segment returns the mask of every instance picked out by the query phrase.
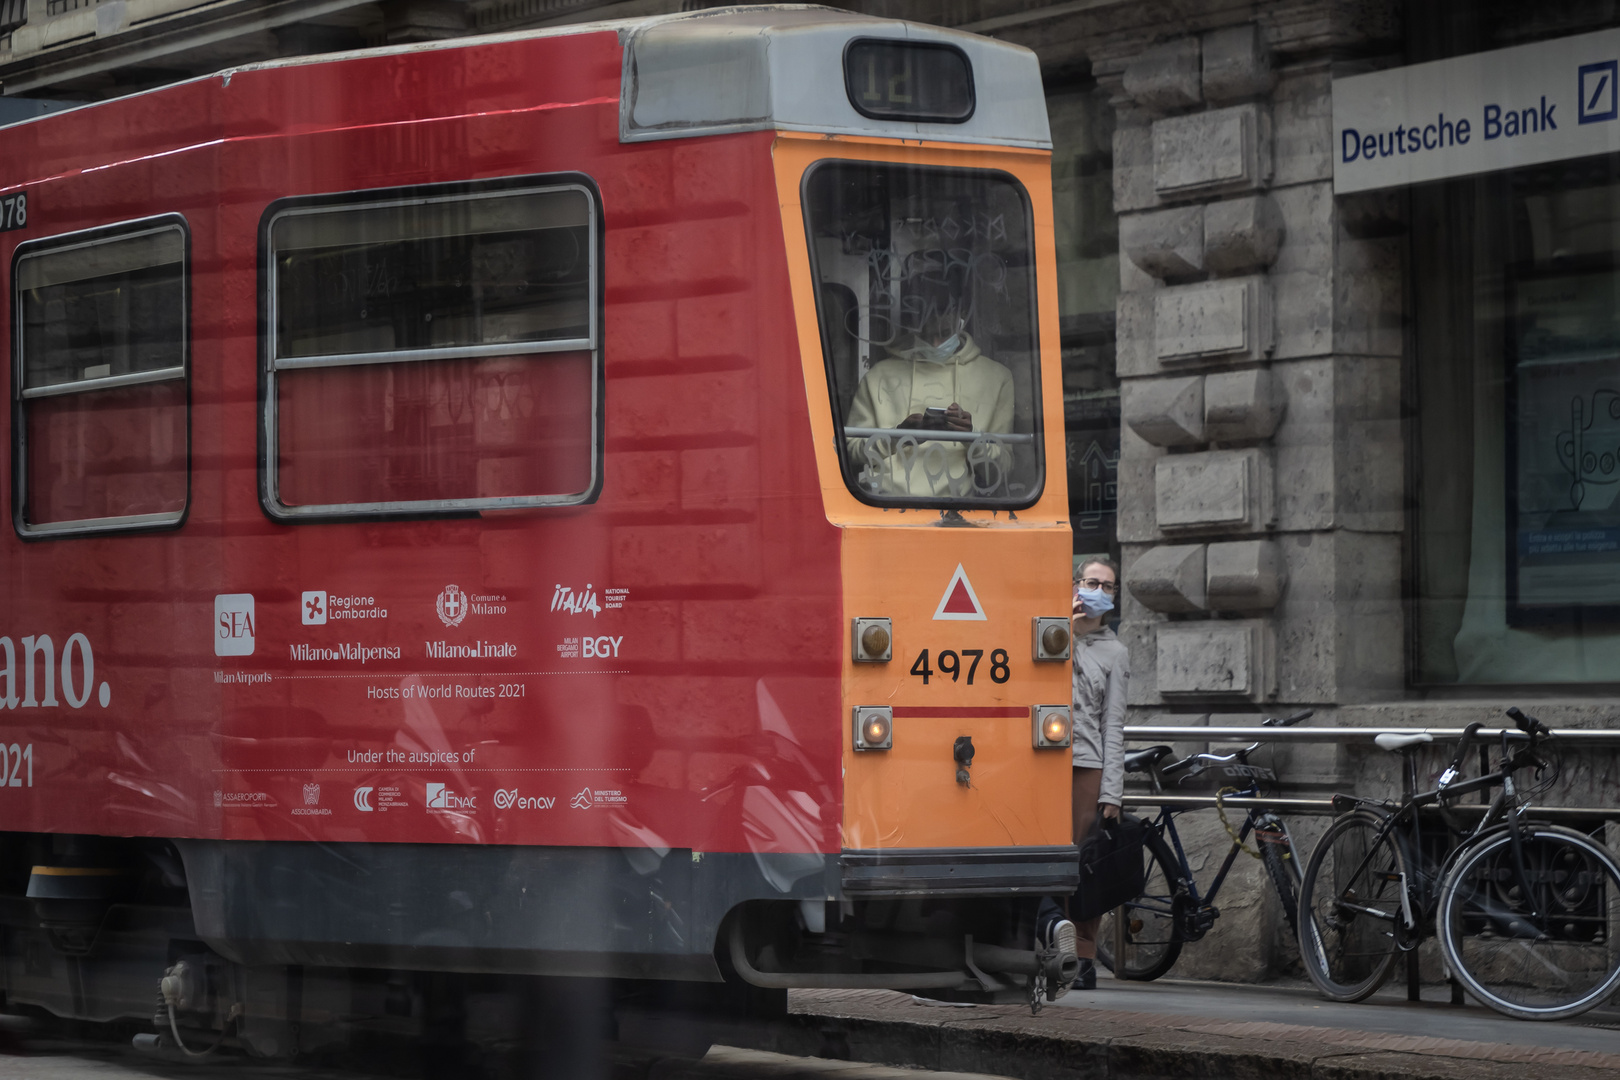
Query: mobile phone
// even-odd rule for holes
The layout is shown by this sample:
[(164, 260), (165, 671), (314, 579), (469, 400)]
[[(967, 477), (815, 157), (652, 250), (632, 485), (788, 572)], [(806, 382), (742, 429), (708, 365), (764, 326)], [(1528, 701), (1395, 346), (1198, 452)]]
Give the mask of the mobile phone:
[(944, 420), (948, 411), (943, 408), (929, 407), (924, 410), (924, 418), (936, 420)]

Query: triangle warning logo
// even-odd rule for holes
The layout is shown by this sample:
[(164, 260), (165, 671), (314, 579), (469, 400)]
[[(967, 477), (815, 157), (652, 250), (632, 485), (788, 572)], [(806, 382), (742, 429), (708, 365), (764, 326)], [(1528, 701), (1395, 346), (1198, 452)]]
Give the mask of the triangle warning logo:
[(937, 620), (986, 621), (987, 617), (961, 564), (956, 568), (942, 596), (933, 618)]

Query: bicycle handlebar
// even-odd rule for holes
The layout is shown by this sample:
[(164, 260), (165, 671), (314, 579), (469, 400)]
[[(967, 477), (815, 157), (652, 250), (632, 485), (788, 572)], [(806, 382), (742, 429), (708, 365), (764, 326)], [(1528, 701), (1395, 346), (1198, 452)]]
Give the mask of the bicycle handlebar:
[(1536, 718), (1525, 714), (1515, 706), (1507, 709), (1506, 714), (1509, 718), (1513, 719), (1521, 731), (1533, 738), (1539, 735), (1543, 736), (1550, 735), (1550, 731)]
[(1305, 709), (1284, 718), (1268, 718), (1262, 722), (1262, 726), (1275, 726), (1290, 727), (1314, 715), (1314, 709)]

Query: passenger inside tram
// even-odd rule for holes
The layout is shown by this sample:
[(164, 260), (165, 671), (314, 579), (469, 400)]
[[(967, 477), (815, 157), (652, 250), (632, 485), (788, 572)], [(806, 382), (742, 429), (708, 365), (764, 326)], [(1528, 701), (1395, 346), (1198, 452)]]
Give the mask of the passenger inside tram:
[[(970, 311), (965, 279), (947, 260), (927, 258), (935, 253), (919, 252), (923, 263), (936, 263), (940, 272), (907, 274), (911, 287), (902, 308), (916, 329), (888, 348), (888, 357), (875, 363), (861, 380), (848, 411), (848, 426), (856, 428), (1009, 433), (1013, 431), (1014, 389), (1008, 368), (985, 355), (966, 328)], [(986, 447), (988, 453), (970, 454), (970, 443), (929, 440), (916, 445), (913, 453), (937, 458), (926, 471), (908, 467), (905, 442), (851, 440), (856, 467), (876, 465), (880, 490), (895, 494), (938, 495), (962, 484), (976, 465), (1001, 464), (1001, 447)]]

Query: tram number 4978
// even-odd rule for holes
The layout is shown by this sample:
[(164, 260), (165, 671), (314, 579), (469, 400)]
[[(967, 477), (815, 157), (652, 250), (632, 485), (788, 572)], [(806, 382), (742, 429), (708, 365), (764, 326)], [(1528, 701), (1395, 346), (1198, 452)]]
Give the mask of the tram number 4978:
[[(952, 682), (958, 682), (964, 674), (968, 685), (972, 685), (984, 656), (984, 649), (963, 649), (959, 650), (940, 650), (937, 655), (938, 674), (942, 677), (949, 675)], [(1009, 655), (1006, 650), (997, 648), (990, 653), (989, 677), (993, 683), (1000, 684), (1007, 682), (1010, 676)], [(921, 678), (925, 687), (936, 672), (930, 666), (930, 650), (923, 649), (910, 669), (910, 674)]]
[(28, 213), (27, 192), (18, 192), (11, 195), (0, 196), (0, 231), (8, 231), (24, 228), (27, 223)]
[(21, 745), (14, 743), (8, 746), (0, 741), (0, 787), (33, 787), (33, 749), (32, 744)]

